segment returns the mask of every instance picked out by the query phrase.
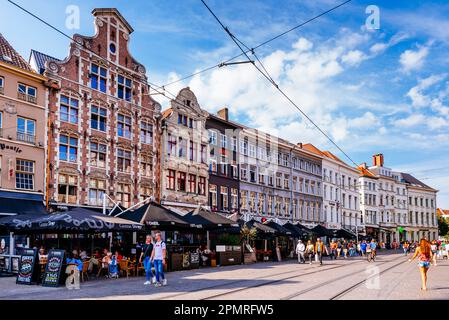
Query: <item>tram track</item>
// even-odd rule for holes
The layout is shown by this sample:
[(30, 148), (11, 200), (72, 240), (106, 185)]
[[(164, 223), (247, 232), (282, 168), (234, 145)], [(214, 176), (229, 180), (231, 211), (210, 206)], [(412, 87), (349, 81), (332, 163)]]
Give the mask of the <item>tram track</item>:
[[(347, 274), (340, 276), (326, 281), (326, 282), (318, 284), (300, 291), (281, 298), (281, 300), (291, 300), (298, 297), (329, 285), (336, 282), (346, 278)], [(331, 300), (335, 300), (343, 296), (358, 287), (364, 283), (368, 280), (380, 275), (404, 263), (404, 261), (400, 262), (392, 266), (387, 268), (379, 273), (369, 276), (361, 281), (359, 281), (355, 284), (341, 291), (337, 294), (328, 299)], [(366, 269), (355, 272), (351, 272), (351, 276), (357, 275), (366, 272)], [(384, 265), (393, 262), (391, 261), (383, 261), (374, 265), (378, 266)], [(398, 260), (403, 257), (398, 257), (392, 261)]]
[[(315, 271), (304, 273), (305, 272), (298, 273), (298, 271), (285, 272), (276, 274), (278, 275), (295, 272), (297, 274), (290, 276), (281, 278), (281, 279), (268, 280), (268, 281), (251, 286), (240, 288), (225, 292), (209, 296), (205, 298), (199, 300), (209, 300), (222, 297), (236, 293), (248, 290), (265, 286), (291, 279), (298, 278), (317, 273), (341, 268), (347, 266), (346, 264), (335, 266), (330, 268), (314, 267), (308, 268), (302, 271), (308, 270), (315, 269)], [(358, 264), (367, 261), (361, 260), (359, 261), (353, 263)], [(255, 280), (265, 279), (266, 277), (254, 279)], [(275, 276), (274, 274), (269, 277)]]
[[(267, 280), (267, 282), (261, 283), (253, 286), (242, 288), (237, 289), (223, 293), (210, 296), (199, 300), (206, 300), (211, 299), (215, 297), (241, 291), (266, 285), (286, 280), (297, 277), (304, 276), (328, 270), (337, 269), (345, 266), (344, 264), (328, 268), (323, 268), (314, 266), (300, 270), (302, 271), (295, 270), (275, 273), (252, 279), (251, 281), (265, 280), (267, 278), (275, 277), (280, 275), (284, 275), (288, 274), (295, 273), (294, 275), (280, 279), (272, 280)], [(188, 295), (192, 293), (213, 289), (218, 289), (221, 287), (226, 287), (234, 284), (238, 284), (242, 282), (242, 279), (236, 280), (211, 286), (199, 288), (188, 292), (179, 293), (167, 296), (161, 298), (162, 300), (175, 298), (180, 297), (184, 295)], [(315, 271), (303, 273), (308, 270), (315, 270)], [(365, 260), (361, 260), (354, 263), (359, 263)]]

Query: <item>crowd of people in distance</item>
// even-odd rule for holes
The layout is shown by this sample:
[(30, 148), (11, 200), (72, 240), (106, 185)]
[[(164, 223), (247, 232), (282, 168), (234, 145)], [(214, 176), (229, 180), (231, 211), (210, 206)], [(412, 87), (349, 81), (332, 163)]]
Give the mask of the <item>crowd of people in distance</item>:
[(379, 246), (379, 244), (373, 239), (370, 241), (363, 240), (358, 242), (354, 241), (340, 240), (332, 239), (328, 246), (318, 237), (314, 244), (310, 239), (305, 244), (302, 240), (298, 240), (298, 243), (296, 247), (296, 253), (298, 257), (298, 263), (306, 263), (306, 257), (310, 265), (312, 264), (313, 258), (322, 265), (322, 261), (323, 255), (329, 256), (330, 260), (335, 260), (341, 258), (347, 259), (349, 257), (361, 256), (363, 257), (367, 255), (367, 253), (374, 254)]

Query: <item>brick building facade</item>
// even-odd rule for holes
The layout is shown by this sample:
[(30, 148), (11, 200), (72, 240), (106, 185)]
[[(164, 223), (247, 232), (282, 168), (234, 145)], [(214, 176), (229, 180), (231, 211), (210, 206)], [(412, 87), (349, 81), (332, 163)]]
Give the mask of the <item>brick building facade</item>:
[[(160, 105), (150, 97), (145, 67), (134, 59), (128, 50), (128, 46), (133, 29), (116, 9), (94, 9), (92, 13), (95, 18), (96, 34), (92, 37), (75, 35), (70, 45), (69, 56), (62, 61), (33, 51), (31, 59), (43, 73), (51, 79), (54, 88), (48, 91), (49, 115), (51, 122), (48, 135), (49, 157), (48, 197), (51, 204), (102, 206), (104, 193), (124, 207), (129, 207), (153, 195), (157, 201), (159, 192), (158, 147), (157, 120), (160, 114)], [(112, 202), (108, 200), (108, 205), (112, 206)]]

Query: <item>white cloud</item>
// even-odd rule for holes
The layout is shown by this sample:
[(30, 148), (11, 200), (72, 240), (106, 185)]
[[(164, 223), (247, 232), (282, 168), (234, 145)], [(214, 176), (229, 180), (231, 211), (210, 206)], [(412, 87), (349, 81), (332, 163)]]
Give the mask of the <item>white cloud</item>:
[(362, 51), (358, 50), (351, 50), (346, 54), (342, 56), (342, 62), (352, 66), (356, 66), (360, 64), (363, 60), (367, 59), (367, 57)]
[(401, 119), (395, 121), (395, 126), (400, 127), (404, 127), (409, 128), (407, 127), (412, 127), (423, 124), (426, 122), (426, 118), (424, 115), (420, 114), (413, 114), (409, 116), (409, 117)]
[(425, 58), (426, 58), (429, 52), (429, 48), (425, 46), (421, 46), (418, 50), (415, 51), (411, 50), (407, 50), (402, 53), (399, 61), (402, 67), (402, 70), (407, 73), (413, 70), (418, 70), (423, 66)]

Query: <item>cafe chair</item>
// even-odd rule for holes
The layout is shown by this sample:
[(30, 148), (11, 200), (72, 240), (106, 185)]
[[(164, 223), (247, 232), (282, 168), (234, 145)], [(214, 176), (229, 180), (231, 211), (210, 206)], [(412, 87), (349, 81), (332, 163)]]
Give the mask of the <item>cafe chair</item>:
[(130, 264), (128, 260), (123, 260), (119, 262), (120, 273), (124, 275), (128, 278), (130, 273), (132, 273), (132, 269), (130, 269)]
[(143, 275), (145, 273), (145, 269), (143, 263), (138, 263), (137, 265), (136, 272), (137, 276), (139, 276), (139, 272), (142, 271)]
[(89, 261), (85, 261), (84, 263), (83, 261), (83, 266), (81, 274), (81, 282), (85, 282), (85, 280), (89, 280), (88, 270), (89, 266)]

